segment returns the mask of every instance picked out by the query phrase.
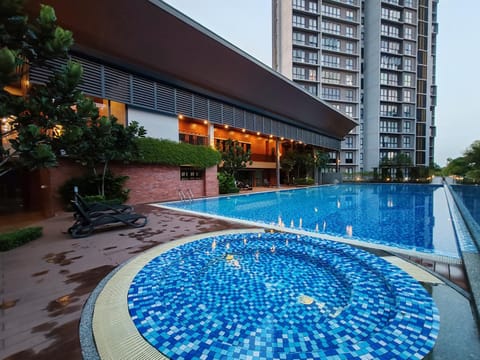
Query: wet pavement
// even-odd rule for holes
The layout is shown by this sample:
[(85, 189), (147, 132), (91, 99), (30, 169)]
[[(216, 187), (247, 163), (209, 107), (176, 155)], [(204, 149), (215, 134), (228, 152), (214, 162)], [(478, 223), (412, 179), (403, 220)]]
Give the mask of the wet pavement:
[[(9, 360), (46, 359), (82, 359), (78, 327), (83, 306), (91, 292), (104, 277), (120, 264), (151, 247), (186, 236), (213, 231), (246, 227), (241, 224), (191, 215), (145, 205), (137, 205), (135, 211), (148, 215), (149, 223), (141, 229), (118, 228), (96, 233), (92, 236), (82, 239), (71, 239), (66, 230), (73, 224), (72, 213), (64, 213), (36, 224), (43, 227), (44, 235), (39, 239), (11, 251), (0, 253), (0, 315), (0, 358)], [(438, 340), (430, 359), (476, 359), (480, 351), (480, 341), (475, 319), (473, 318), (468, 297), (446, 285), (435, 285), (428, 288), (440, 310), (441, 326)]]

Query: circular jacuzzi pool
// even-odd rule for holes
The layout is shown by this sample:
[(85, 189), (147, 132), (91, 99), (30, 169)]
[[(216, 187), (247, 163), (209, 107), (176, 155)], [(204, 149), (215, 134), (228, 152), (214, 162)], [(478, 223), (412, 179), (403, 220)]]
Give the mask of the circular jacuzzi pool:
[(371, 254), (344, 244), (303, 236), (281, 233), (239, 233), (203, 238), (174, 248), (159, 255), (143, 266), (133, 279), (128, 290), (128, 312), (138, 331), (149, 344), (166, 356), (173, 359), (383, 359), (400, 359), (423, 358), (432, 349), (439, 330), (438, 310), (430, 296), (420, 284), (400, 269)]

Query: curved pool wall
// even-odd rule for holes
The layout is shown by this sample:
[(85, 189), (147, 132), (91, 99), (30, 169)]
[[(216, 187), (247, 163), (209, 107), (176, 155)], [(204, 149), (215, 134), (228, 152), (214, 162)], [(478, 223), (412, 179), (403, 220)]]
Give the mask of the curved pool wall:
[(139, 332), (150, 345), (166, 356), (177, 359), (199, 358), (204, 359), (290, 359), (311, 358), (334, 359), (364, 358), (389, 359), (422, 359), (433, 348), (439, 329), (438, 311), (432, 299), (420, 284), (400, 269), (369, 253), (341, 243), (305, 236), (283, 233), (243, 233), (208, 237), (176, 247), (152, 259), (135, 276), (128, 290), (128, 310), (132, 320)]
[(231, 219), (283, 231), (287, 231), (340, 240), (357, 244), (373, 244), (402, 252), (416, 252), (454, 259), (460, 259), (455, 233), (444, 188), (440, 185), (396, 184), (343, 184), (337, 185), (281, 190), (263, 193), (256, 193), (195, 200), (190, 202), (174, 202), (158, 204), (159, 206), (227, 219)]

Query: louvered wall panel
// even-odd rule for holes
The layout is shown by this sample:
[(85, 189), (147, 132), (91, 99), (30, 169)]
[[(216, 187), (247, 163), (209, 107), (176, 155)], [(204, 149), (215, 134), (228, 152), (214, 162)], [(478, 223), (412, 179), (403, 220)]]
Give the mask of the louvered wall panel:
[(53, 74), (54, 71), (58, 71), (62, 69), (66, 64), (67, 59), (56, 59), (54, 60), (49, 60), (45, 66), (38, 67), (40, 66), (31, 67), (29, 71), (29, 80), (31, 83), (42, 84), (47, 84), (48, 80)]
[(210, 121), (218, 124), (222, 124), (222, 111), (221, 104), (218, 102), (210, 99), (209, 104), (209, 119)]
[(119, 102), (127, 103), (131, 103), (130, 94), (130, 75), (122, 71), (108, 67), (104, 67), (105, 83), (105, 97)]
[(133, 87), (132, 88), (132, 104), (138, 106), (150, 109), (155, 109), (155, 85), (153, 81), (135, 76), (134, 75), (132, 83)]
[(176, 89), (176, 113), (178, 114), (182, 114), (188, 116), (193, 116), (193, 94), (189, 92), (180, 89)]
[(264, 133), (269, 135), (272, 134), (272, 126), (271, 119), (266, 117), (263, 117), (263, 131)]
[(102, 98), (104, 97), (103, 91), (103, 65), (96, 63), (92, 62), (88, 60), (73, 56), (72, 59), (73, 60), (80, 63), (83, 69), (83, 74), (81, 83), (78, 88), (86, 94)]
[(274, 120), (272, 120), (272, 134), (275, 136), (280, 137), (284, 137), (284, 135), (281, 131), (281, 125), (278, 121)]
[(255, 114), (254, 115), (254, 125), (253, 130), (258, 132), (262, 132), (263, 134), (263, 117), (259, 115)]
[(156, 110), (171, 114), (175, 114), (175, 92), (174, 88), (163, 84), (156, 83)]
[(253, 130), (254, 128), (254, 117), (253, 113), (251, 113), (247, 111), (246, 113), (245, 111), (245, 128), (249, 130)]
[(205, 98), (195, 94), (193, 96), (193, 116), (196, 118), (207, 120), (208, 118), (208, 99)]
[(234, 126), (241, 129), (245, 128), (245, 122), (244, 115), (244, 111), (235, 107), (234, 108), (234, 115), (233, 113), (234, 121)]
[(223, 104), (222, 109), (222, 117), (223, 123), (228, 125), (230, 126), (234, 126), (233, 107), (225, 104)]

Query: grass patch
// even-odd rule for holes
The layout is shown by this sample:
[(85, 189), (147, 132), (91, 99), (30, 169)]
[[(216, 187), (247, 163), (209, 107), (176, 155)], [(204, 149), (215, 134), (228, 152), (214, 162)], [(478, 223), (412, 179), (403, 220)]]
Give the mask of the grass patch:
[(0, 251), (4, 252), (13, 249), (22, 245), (38, 238), (42, 236), (43, 227), (28, 227), (22, 229), (0, 234)]

